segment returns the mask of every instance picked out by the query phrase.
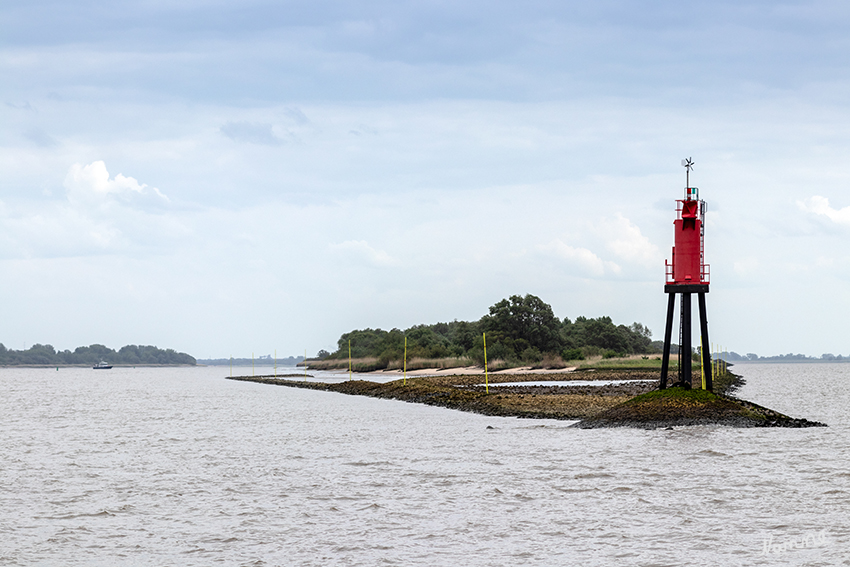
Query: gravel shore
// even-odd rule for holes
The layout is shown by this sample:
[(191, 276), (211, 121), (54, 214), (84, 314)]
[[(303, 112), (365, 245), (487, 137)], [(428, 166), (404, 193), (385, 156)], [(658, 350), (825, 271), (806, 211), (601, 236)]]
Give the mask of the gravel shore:
[[(819, 423), (790, 417), (746, 401), (697, 389), (668, 388), (662, 391), (657, 390), (658, 371), (617, 369), (545, 374), (518, 374), (490, 376), (489, 387), (482, 385), (482, 376), (459, 375), (408, 377), (406, 386), (401, 379), (383, 383), (355, 380), (332, 383), (307, 381), (303, 375), (275, 376), (236, 376), (229, 379), (419, 403), (494, 416), (572, 420), (582, 420), (574, 426), (581, 428), (624, 427), (650, 428), (715, 424), (739, 427), (801, 427), (824, 426)], [(727, 378), (724, 389), (731, 391), (743, 382), (739, 378)], [(553, 385), (521, 385), (522, 382), (541, 382), (552, 381)], [(606, 385), (592, 386), (580, 382), (599, 382)], [(578, 382), (575, 386), (569, 385), (570, 381)], [(604, 384), (613, 380), (621, 383)]]
[[(402, 379), (384, 383), (359, 380), (330, 383), (305, 381), (302, 376), (243, 376), (230, 379), (380, 398), (419, 403), (496, 416), (577, 420), (592, 416), (613, 407), (655, 387), (654, 383), (640, 381), (657, 379), (656, 372), (644, 370), (605, 370), (546, 374), (534, 373), (490, 376), (489, 394), (482, 384), (483, 376), (457, 375), (418, 377), (409, 377), (405, 386)], [(634, 383), (599, 386), (497, 386), (500, 382), (547, 381), (597, 381), (628, 380)]]

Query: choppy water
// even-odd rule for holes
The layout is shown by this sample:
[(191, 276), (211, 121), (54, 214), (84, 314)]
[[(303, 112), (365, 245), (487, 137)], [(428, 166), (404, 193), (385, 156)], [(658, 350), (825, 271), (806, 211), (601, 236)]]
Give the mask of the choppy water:
[[(742, 430), (708, 427), (655, 431), (570, 429), (567, 422), (488, 417), (406, 403), (224, 380), (228, 368), (76, 370), (0, 369), (0, 565), (655, 565), (849, 565), (850, 471), (850, 364), (772, 365), (738, 365), (749, 382), (740, 396), (793, 415), (828, 422), (830, 428)], [(810, 547), (798, 549), (777, 546), (810, 536)], [(774, 551), (763, 554), (768, 537)]]

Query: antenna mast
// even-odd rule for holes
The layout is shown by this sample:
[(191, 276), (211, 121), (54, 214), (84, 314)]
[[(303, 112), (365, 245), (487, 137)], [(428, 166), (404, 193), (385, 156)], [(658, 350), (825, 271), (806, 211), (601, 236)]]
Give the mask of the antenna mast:
[(689, 181), (689, 172), (693, 169), (694, 163), (691, 157), (681, 160), (681, 165), (686, 168), (686, 189), (690, 188)]

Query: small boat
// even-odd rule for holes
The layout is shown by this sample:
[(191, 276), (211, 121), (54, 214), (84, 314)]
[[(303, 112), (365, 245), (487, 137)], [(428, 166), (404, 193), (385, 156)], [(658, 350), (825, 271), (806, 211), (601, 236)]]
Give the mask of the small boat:
[(111, 369), (114, 367), (113, 366), (104, 361), (102, 361), (97, 364), (93, 366), (93, 369)]

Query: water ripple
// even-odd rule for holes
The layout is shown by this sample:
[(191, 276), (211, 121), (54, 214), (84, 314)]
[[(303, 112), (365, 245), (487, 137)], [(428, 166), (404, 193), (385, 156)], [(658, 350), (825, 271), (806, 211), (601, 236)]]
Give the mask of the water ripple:
[[(570, 430), (565, 422), (495, 418), (412, 404), (226, 381), (217, 369), (114, 369), (108, 378), (83, 370), (0, 369), (0, 413), (0, 565), (106, 565), (139, 564), (208, 565), (505, 565), (841, 565), (850, 535), (845, 518), (850, 516), (850, 365), (739, 365), (748, 381), (740, 396), (780, 411), (830, 424), (822, 430), (739, 430), (714, 426), (660, 430)], [(763, 555), (766, 543), (776, 546), (825, 532), (824, 544)]]

